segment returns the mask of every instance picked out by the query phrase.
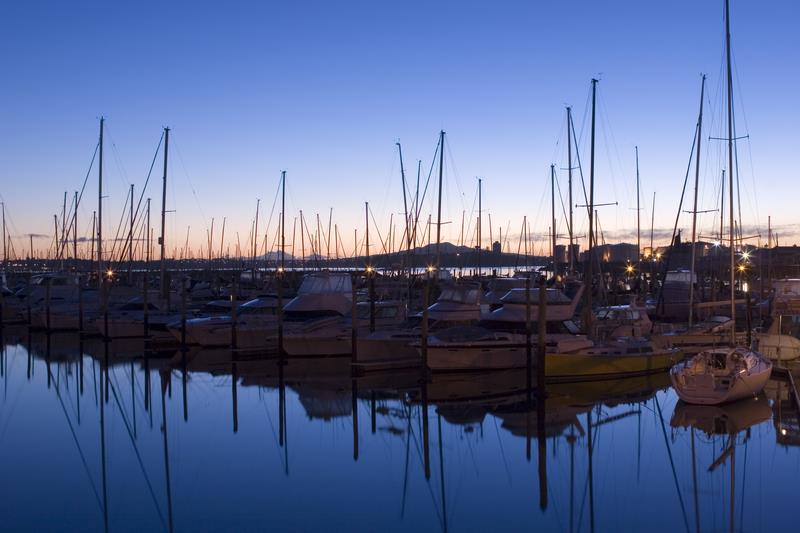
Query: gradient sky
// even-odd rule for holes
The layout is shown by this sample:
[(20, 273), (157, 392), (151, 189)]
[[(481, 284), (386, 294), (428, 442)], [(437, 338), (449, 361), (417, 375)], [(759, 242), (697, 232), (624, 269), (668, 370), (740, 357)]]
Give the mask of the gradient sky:
[[(708, 75), (699, 209), (717, 208), (719, 174), (725, 165), (724, 144), (707, 137), (724, 135), (723, 2), (718, 0), (655, 1), (573, 1), (553, 2), (155, 2), (4, 2), (0, 8), (0, 177), (0, 191), (19, 248), (28, 233), (52, 234), (52, 214), (60, 213), (63, 192), (79, 190), (97, 141), (98, 117), (107, 117), (105, 235), (113, 235), (130, 183), (142, 186), (163, 126), (172, 127), (168, 226), (168, 247), (181, 246), (190, 225), (192, 244), (200, 247), (212, 218), (228, 217), (226, 242), (248, 235), (257, 197), (262, 199), (261, 229), (266, 227), (282, 169), (288, 170), (287, 225), (301, 208), (314, 224), (318, 212), (326, 226), (330, 207), (349, 253), (353, 248), (353, 228), (363, 234), (365, 201), (369, 201), (384, 237), (391, 213), (402, 216), (400, 179), (395, 142), (401, 140), (410, 177), (420, 158), (427, 174), (440, 128), (447, 131), (446, 177), (443, 234), (449, 240), (458, 240), (462, 211), (475, 218), (476, 175), (484, 178), (483, 212), (491, 215), (495, 240), (499, 225), (517, 235), (526, 214), (542, 248), (549, 221), (549, 166), (565, 167), (564, 105), (572, 105), (581, 141), (581, 156), (588, 179), (588, 101), (591, 77), (599, 77), (596, 202), (620, 202), (616, 207), (600, 207), (600, 225), (608, 241), (636, 239), (634, 146), (639, 145), (643, 207), (642, 224), (649, 234), (652, 194), (656, 191), (655, 237), (672, 230), (697, 118), (701, 72)], [(796, 202), (797, 166), (794, 162), (800, 109), (796, 104), (800, 62), (795, 30), (800, 24), (800, 3), (774, 0), (732, 0), (732, 25), (738, 134), (751, 136), (739, 143), (742, 216), (747, 235), (762, 227), (764, 241), (768, 214), (784, 245), (800, 239)], [(79, 212), (81, 232), (88, 235), (98, 189), (93, 175)], [(160, 171), (156, 171), (147, 194), (160, 209)], [(711, 232), (718, 213), (701, 216), (701, 233)], [(576, 213), (576, 233), (586, 232), (585, 212)], [(484, 242), (488, 242), (488, 218), (484, 218)], [(689, 228), (690, 220), (683, 215), (680, 227)]]

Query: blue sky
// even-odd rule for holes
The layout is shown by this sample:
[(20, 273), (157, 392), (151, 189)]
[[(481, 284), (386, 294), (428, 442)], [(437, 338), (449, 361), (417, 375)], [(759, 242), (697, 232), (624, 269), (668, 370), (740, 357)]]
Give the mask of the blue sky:
[[(349, 252), (353, 247), (353, 228), (363, 234), (363, 205), (368, 200), (382, 234), (403, 210), (395, 142), (401, 140), (410, 175), (420, 158), (428, 169), (440, 129), (448, 131), (444, 212), (446, 239), (458, 241), (463, 210), (469, 223), (475, 216), (476, 176), (484, 177), (484, 213), (492, 216), (494, 239), (500, 226), (516, 235), (526, 214), (539, 240), (549, 225), (549, 165), (565, 166), (564, 105), (573, 105), (577, 130), (582, 131), (581, 155), (588, 178), (587, 106), (591, 77), (600, 77), (596, 201), (620, 203), (600, 210), (600, 222), (608, 241), (630, 240), (635, 227), (634, 145), (639, 145), (644, 225), (648, 230), (653, 191), (657, 191), (655, 229), (672, 229), (697, 115), (701, 71), (709, 75), (699, 209), (716, 208), (720, 170), (725, 169), (723, 144), (707, 137), (723, 135), (723, 1), (619, 2), (331, 2), (119, 3), (7, 2), (0, 6), (0, 66), (4, 72), (0, 105), (0, 190), (17, 238), (29, 233), (52, 234), (52, 215), (60, 212), (63, 192), (80, 188), (97, 139), (97, 118), (107, 116), (105, 234), (114, 233), (130, 182), (142, 186), (163, 125), (172, 127), (168, 236), (170, 247), (182, 246), (188, 225), (193, 246), (201, 246), (212, 218), (227, 217), (227, 242), (248, 236), (257, 198), (262, 198), (261, 228), (266, 228), (281, 169), (288, 170), (288, 225), (301, 209), (314, 225), (316, 212), (326, 224), (330, 208)], [(800, 18), (800, 6), (793, 2), (732, 0), (732, 26), (737, 96), (737, 134), (751, 136), (739, 143), (742, 216), (745, 226), (763, 226), (770, 214), (783, 244), (794, 242), (798, 222), (791, 193), (798, 176), (791, 160), (797, 141), (798, 108), (795, 104), (800, 58), (794, 37)], [(96, 179), (91, 178), (79, 214), (81, 231), (87, 233), (96, 195)], [(158, 172), (146, 194), (160, 207)], [(703, 215), (701, 231), (709, 232), (718, 214)], [(576, 232), (585, 232), (585, 214), (576, 214)], [(488, 241), (488, 218), (484, 218), (484, 242)]]

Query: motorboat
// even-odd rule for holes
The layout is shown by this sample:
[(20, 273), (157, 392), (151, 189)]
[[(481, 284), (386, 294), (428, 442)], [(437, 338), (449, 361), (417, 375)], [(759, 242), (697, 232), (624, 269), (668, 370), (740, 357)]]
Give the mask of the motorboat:
[[(275, 347), (277, 338), (277, 299), (273, 296), (260, 296), (241, 304), (237, 304), (236, 313), (236, 344), (238, 348), (251, 349)], [(208, 303), (198, 312), (199, 316), (186, 320), (186, 343), (208, 347), (221, 346), (231, 346), (233, 338), (231, 308), (233, 304), (228, 300), (216, 300)], [(169, 324), (169, 330), (176, 339), (181, 340), (181, 321)]]
[[(358, 361), (364, 363), (389, 364), (395, 366), (415, 366), (421, 362), (417, 349), (412, 344), (419, 341), (421, 336), (422, 312), (393, 327), (377, 329), (373, 332), (358, 336), (357, 343)], [(482, 290), (479, 284), (474, 282), (447, 283), (435, 302), (428, 307), (428, 332), (433, 333), (452, 327), (465, 326), (477, 324), (481, 317)]]

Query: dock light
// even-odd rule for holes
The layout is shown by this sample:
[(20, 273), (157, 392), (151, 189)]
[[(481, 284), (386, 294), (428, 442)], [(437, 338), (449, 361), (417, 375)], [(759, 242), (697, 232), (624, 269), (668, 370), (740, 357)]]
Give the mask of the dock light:
[(740, 264), (738, 267), (738, 269), (740, 272), (744, 272), (746, 268), (744, 264)]
[(626, 266), (626, 272), (630, 274), (634, 272), (634, 267), (630, 264)]
[(284, 272), (284, 268), (282, 267), (278, 267), (277, 272), (282, 273)]
[(434, 271), (434, 267), (429, 265), (427, 268), (427, 272), (431, 273), (432, 272)]
[(780, 431), (782, 436), (786, 436), (787, 434), (787, 430), (785, 428), (781, 428)]
[(742, 255), (743, 260), (748, 261), (750, 257), (750, 252), (746, 251), (743, 251), (741, 255)]
[(112, 278), (114, 273), (112, 269), (108, 269), (106, 273), (107, 276), (110, 280)]

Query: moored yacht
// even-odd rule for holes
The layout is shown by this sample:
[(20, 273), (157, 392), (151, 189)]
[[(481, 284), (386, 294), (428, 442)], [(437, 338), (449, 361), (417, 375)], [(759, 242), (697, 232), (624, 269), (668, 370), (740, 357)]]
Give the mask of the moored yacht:
[(684, 402), (693, 404), (714, 405), (729, 402), (756, 395), (761, 392), (769, 379), (772, 371), (772, 363), (758, 352), (742, 347), (721, 347), (703, 351), (691, 358), (675, 365), (670, 372), (673, 385), (678, 395)]

